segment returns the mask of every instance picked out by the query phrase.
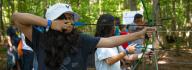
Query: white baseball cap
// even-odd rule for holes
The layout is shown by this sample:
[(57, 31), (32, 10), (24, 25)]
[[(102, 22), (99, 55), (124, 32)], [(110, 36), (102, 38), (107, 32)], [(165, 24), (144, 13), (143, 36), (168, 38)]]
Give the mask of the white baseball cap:
[(79, 19), (80, 17), (77, 13), (73, 12), (73, 11), (70, 5), (68, 4), (58, 3), (56, 4), (55, 4), (47, 9), (45, 17), (47, 18), (45, 19), (54, 20), (58, 18), (58, 17), (65, 13), (70, 13), (74, 15), (73, 18), (74, 16), (74, 21), (80, 20)]

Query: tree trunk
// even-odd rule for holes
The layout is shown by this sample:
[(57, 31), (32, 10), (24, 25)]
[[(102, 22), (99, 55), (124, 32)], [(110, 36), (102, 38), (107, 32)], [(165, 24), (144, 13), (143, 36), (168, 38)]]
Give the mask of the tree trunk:
[[(7, 3), (8, 11), (8, 18), (10, 18), (12, 13), (11, 0), (7, 0), (8, 4)], [(4, 22), (6, 23), (10, 23), (9, 20), (8, 22)]]
[(45, 19), (45, 15), (48, 7), (48, 1), (46, 0), (43, 1), (45, 2), (44, 9), (43, 16)]
[(81, 1), (82, 0), (78, 0), (77, 6), (79, 10), (80, 7)]
[(12, 13), (16, 12), (15, 11), (15, 9), (14, 0), (11, 0), (11, 1), (10, 5), (11, 3)]
[(124, 9), (128, 9), (130, 7), (131, 12), (132, 11), (136, 11), (137, 9), (137, 1), (135, 0), (124, 0)]
[(175, 6), (176, 2), (175, 1), (177, 0), (172, 0), (172, 18), (173, 16), (172, 21), (172, 28), (170, 29), (174, 30), (178, 29), (176, 27), (176, 4)]
[(2, 3), (3, 5), (3, 0), (1, 0), (0, 3), (0, 25), (1, 29), (0, 27), (0, 32), (4, 32), (4, 26), (2, 16), (2, 5), (3, 7)]
[(137, 7), (136, 0), (129, 0), (128, 3), (129, 1), (130, 10), (132, 11), (136, 11), (137, 9)]
[[(192, 12), (191, 7), (190, 9), (191, 5), (190, 0), (185, 0), (184, 5), (187, 5), (185, 6), (186, 10), (185, 8), (186, 12), (185, 16), (186, 15), (187, 24), (191, 25), (188, 27), (191, 31), (192, 30), (192, 27), (191, 29), (192, 25), (192, 21), (190, 21), (192, 18), (189, 17), (192, 16), (192, 13), (189, 12)], [(187, 47), (192, 48), (192, 44), (191, 46), (192, 42), (192, 38), (191, 40), (192, 36), (192, 32), (190, 32), (189, 38), (188, 36), (187, 39), (188, 40), (187, 43)]]
[(159, 25), (161, 21), (160, 18), (160, 7), (159, 0), (153, 0), (153, 17), (155, 21), (155, 24)]
[[(192, 26), (192, 13), (189, 12), (192, 12), (192, 8), (190, 8), (192, 5), (192, 4), (191, 0), (188, 0), (189, 5), (188, 3), (189, 15), (188, 13), (189, 17), (189, 23), (191, 24), (191, 28)], [(191, 46), (192, 42), (192, 39), (190, 39), (189, 43), (189, 47), (192, 48), (192, 44)], [(190, 32), (190, 34), (189, 38), (192, 38), (192, 32)], [(192, 28), (190, 29), (192, 30)]]
[[(178, 27), (176, 20), (176, 0), (172, 0), (172, 11), (173, 15), (172, 13), (173, 20), (172, 18), (172, 28), (171, 29), (175, 31), (178, 29), (177, 25)], [(179, 46), (180, 41), (179, 43), (180, 39), (178, 39), (179, 32), (175, 32), (173, 33), (172, 33), (171, 37), (172, 35), (174, 39), (175, 37), (176, 43), (175, 42), (176, 50), (176, 56), (179, 56), (180, 55), (179, 51), (180, 53), (179, 49), (180, 51), (180, 44)]]
[(128, 0), (124, 0), (124, 9), (128, 9), (129, 4)]
[(22, 10), (22, 0), (17, 0), (18, 4), (18, 11), (21, 12)]
[[(187, 19), (187, 23), (190, 23), (190, 0), (185, 0), (184, 4), (185, 3), (184, 5), (187, 5), (185, 6), (186, 10), (186, 14), (185, 14)], [(190, 26), (191, 26), (191, 25), (190, 24)]]
[(102, 14), (102, 10), (101, 3), (102, 5), (102, 0), (98, 0), (99, 6), (99, 14)]
[[(161, 25), (161, 21), (160, 14), (161, 16), (160, 11), (160, 4), (159, 0), (153, 0), (153, 19), (155, 24), (157, 25)], [(166, 36), (166, 34), (163, 34), (159, 35), (160, 33), (157, 34), (161, 39), (160, 41), (159, 39), (159, 44), (163, 50), (164, 48), (165, 50), (165, 46), (167, 45), (163, 45), (163, 42), (165, 43), (165, 42), (161, 40), (164, 39), (163, 40), (167, 39), (165, 38)], [(159, 27), (156, 28), (159, 29)]]

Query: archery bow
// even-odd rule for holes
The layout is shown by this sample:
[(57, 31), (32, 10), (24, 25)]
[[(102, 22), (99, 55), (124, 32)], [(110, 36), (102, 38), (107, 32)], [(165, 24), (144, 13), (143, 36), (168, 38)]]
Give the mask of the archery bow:
[[(145, 6), (144, 0), (141, 0), (141, 1), (143, 5), (144, 9), (146, 12), (148, 23), (150, 26), (156, 25), (155, 24), (153, 19), (151, 23), (151, 20), (149, 18), (147, 9), (146, 8), (146, 4)], [(155, 62), (156, 70), (158, 70), (158, 66), (157, 59), (155, 51), (154, 52), (154, 57), (153, 61)], [(154, 40), (155, 42), (155, 32), (153, 32), (152, 37), (152, 48), (156, 48), (153, 46), (155, 45)], [(146, 49), (149, 42), (149, 40), (147, 40), (146, 47)], [(146, 51), (146, 50), (145, 49), (145, 51)]]
[[(145, 41), (146, 39), (145, 44), (145, 48), (144, 48), (142, 56), (133, 68), (132, 70), (135, 70), (139, 63), (141, 63), (141, 61), (143, 58), (146, 51), (148, 44), (149, 46), (149, 40), (147, 36), (146, 38)], [(148, 22), (148, 25), (151, 26), (149, 27), (154, 26), (154, 21), (149, 19), (148, 12), (146, 8), (146, 6), (143, 0), (141, 0), (141, 2), (143, 5), (143, 7), (145, 11)], [(158, 70), (158, 66), (155, 52), (154, 50), (154, 57), (153, 61), (155, 61), (156, 70)], [(153, 33), (152, 36), (152, 48), (156, 48), (154, 46), (155, 37), (155, 33)], [(148, 65), (145, 67), (148, 68)]]

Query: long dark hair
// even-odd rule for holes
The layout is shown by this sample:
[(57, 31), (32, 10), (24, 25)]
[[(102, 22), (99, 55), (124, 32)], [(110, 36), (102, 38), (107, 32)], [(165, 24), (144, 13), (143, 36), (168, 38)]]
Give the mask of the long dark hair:
[[(96, 32), (95, 36), (98, 37), (109, 37), (113, 35), (113, 33), (112, 33), (114, 30), (114, 17), (112, 15), (108, 14), (104, 14), (100, 16), (97, 22), (96, 31)], [(103, 24), (108, 24), (106, 25), (101, 25)]]
[(49, 31), (42, 34), (40, 40), (40, 47), (44, 47), (45, 54), (46, 54), (44, 63), (45, 61), (46, 67), (50, 70), (58, 70), (63, 62), (64, 58), (69, 55), (75, 55), (77, 52), (77, 48), (79, 48), (79, 36), (80, 32), (76, 29), (75, 28), (69, 33), (61, 32), (53, 30), (49, 30)]

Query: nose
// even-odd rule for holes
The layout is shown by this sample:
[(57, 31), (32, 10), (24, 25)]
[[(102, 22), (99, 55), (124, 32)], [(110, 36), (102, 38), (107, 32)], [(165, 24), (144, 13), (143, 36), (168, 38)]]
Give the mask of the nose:
[(67, 24), (71, 24), (73, 23), (69, 20), (64, 20), (64, 23)]

